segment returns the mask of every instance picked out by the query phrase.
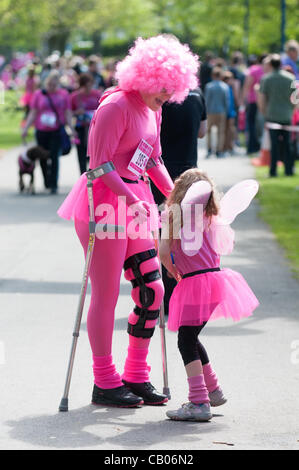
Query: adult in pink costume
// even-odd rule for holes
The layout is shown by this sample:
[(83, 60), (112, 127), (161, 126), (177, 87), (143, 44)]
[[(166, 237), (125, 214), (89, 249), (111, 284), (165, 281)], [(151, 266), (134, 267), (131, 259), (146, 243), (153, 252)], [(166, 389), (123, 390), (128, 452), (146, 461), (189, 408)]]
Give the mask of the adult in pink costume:
[[(198, 59), (174, 37), (160, 35), (146, 40), (139, 38), (125, 59), (117, 65), (116, 77), (118, 81), (118, 87), (107, 90), (103, 96), (91, 122), (88, 141), (88, 152), (91, 170), (107, 162), (112, 162), (115, 169), (94, 181), (94, 198), (96, 222), (107, 220), (101, 211), (101, 203), (110, 204), (116, 217), (123, 215), (125, 207), (119, 200), (125, 198), (127, 207), (134, 205), (134, 211), (126, 218), (127, 232), (96, 240), (90, 271), (92, 292), (87, 321), (87, 328), (93, 356), (94, 385), (92, 403), (122, 406), (135, 406), (143, 403), (151, 405), (166, 403), (167, 397), (156, 390), (150, 382), (147, 358), (150, 339), (153, 334), (164, 292), (160, 274), (154, 238), (149, 228), (146, 237), (132, 236), (129, 228), (137, 212), (140, 227), (148, 227), (149, 205), (157, 211), (148, 184), (131, 171), (128, 167), (142, 139), (153, 149), (146, 170), (148, 176), (167, 198), (174, 186), (161, 158), (160, 137), (161, 107), (166, 100), (181, 102), (197, 84)], [(125, 270), (125, 277), (132, 282), (132, 297), (136, 305), (128, 320), (129, 346), (122, 377), (117, 371), (112, 358), (112, 339), (114, 324), (114, 313), (119, 293), (120, 278), (123, 266)], [(74, 218), (75, 228), (86, 255), (89, 237), (88, 222), (87, 177), (83, 174), (59, 209), (58, 214), (65, 219)]]

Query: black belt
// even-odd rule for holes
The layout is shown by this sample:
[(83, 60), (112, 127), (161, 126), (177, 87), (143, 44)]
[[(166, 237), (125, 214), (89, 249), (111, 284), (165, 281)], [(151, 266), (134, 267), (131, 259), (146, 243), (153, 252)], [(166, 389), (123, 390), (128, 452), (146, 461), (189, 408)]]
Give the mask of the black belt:
[(139, 180), (133, 180), (123, 177), (121, 177), (122, 180), (127, 183), (134, 184), (138, 184)]
[(205, 273), (210, 272), (220, 271), (221, 270), (220, 267), (216, 267), (218, 268), (210, 268), (196, 271), (185, 274), (182, 277), (183, 279), (189, 277), (195, 276), (196, 275)]
[[(122, 180), (127, 183), (134, 184), (138, 184), (139, 180), (133, 180), (123, 177), (121, 177)], [(144, 180), (144, 178), (142, 177), (139, 179)], [(90, 170), (92, 170), (91, 167)]]

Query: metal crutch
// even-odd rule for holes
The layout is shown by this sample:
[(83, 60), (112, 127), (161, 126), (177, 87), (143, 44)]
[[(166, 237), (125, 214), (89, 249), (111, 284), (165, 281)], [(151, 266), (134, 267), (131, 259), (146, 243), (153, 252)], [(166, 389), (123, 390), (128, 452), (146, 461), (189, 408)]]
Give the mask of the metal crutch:
[[(168, 381), (167, 355), (166, 346), (165, 325), (164, 303), (164, 298), (163, 300), (160, 309), (159, 326), (160, 330), (161, 342), (162, 356), (163, 378), (163, 393), (167, 396), (170, 401), (171, 397)], [(160, 263), (160, 268), (162, 274), (161, 262)]]
[(81, 288), (74, 330), (70, 356), (67, 371), (65, 386), (63, 396), (60, 403), (59, 410), (60, 412), (64, 412), (68, 411), (68, 398), (72, 373), (76, 349), (78, 340), (82, 317), (83, 310), (88, 282), (88, 276), (95, 242), (96, 230), (93, 195), (93, 180), (115, 169), (112, 163), (108, 162), (100, 166), (93, 170), (86, 172), (89, 210), (89, 239)]
[[(166, 347), (165, 322), (164, 303), (164, 299), (163, 298), (160, 308), (159, 319), (159, 323), (161, 342), (162, 359), (163, 379), (163, 394), (167, 396), (170, 401), (171, 398), (170, 390), (169, 386), (168, 379), (167, 354)], [(161, 262), (159, 256), (159, 231), (155, 231), (153, 235), (155, 240), (157, 255), (159, 260), (161, 277), (162, 275), (162, 267)], [(145, 180), (148, 185), (150, 190), (151, 190), (150, 180), (146, 177)]]
[[(163, 298), (160, 308), (159, 319), (159, 324), (161, 343), (162, 359), (163, 381), (163, 394), (167, 396), (170, 401), (171, 398), (170, 390), (169, 386), (168, 379), (167, 354), (166, 347), (165, 322), (164, 303), (164, 299)], [(155, 238), (157, 255), (159, 260), (161, 277), (162, 275), (162, 267), (161, 262), (159, 256), (159, 241), (158, 234), (159, 233), (155, 232)]]

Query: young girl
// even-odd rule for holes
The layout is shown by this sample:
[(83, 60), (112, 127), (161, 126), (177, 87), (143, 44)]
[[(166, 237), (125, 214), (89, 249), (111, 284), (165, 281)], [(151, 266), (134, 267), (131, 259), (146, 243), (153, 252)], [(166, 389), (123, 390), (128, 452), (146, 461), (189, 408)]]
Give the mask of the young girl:
[[(249, 315), (260, 304), (240, 273), (224, 268), (220, 270), (220, 254), (228, 254), (233, 250), (234, 233), (230, 226), (236, 215), (246, 209), (259, 188), (255, 180), (242, 181), (229, 190), (219, 203), (213, 183), (200, 169), (195, 168), (186, 171), (176, 180), (174, 188), (167, 201), (166, 208), (162, 218), (162, 230), (160, 252), (161, 261), (169, 272), (175, 277), (178, 283), (173, 292), (170, 302), (168, 328), (173, 331), (178, 331), (178, 347), (184, 363), (188, 379), (189, 389), (189, 403), (183, 405), (180, 409), (166, 413), (170, 419), (178, 420), (209, 421), (212, 417), (210, 406), (220, 406), (227, 401), (221, 389), (204, 347), (198, 339), (199, 334), (209, 320), (222, 317), (238, 320)], [(177, 217), (177, 206), (182, 210)], [(178, 231), (178, 218), (182, 226)]]

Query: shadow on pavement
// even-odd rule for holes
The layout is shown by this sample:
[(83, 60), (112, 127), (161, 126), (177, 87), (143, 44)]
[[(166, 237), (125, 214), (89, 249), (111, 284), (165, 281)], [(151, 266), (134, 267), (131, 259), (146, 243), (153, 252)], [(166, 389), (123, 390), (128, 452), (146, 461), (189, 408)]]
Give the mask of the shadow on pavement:
[[(5, 424), (11, 428), (9, 432), (12, 439), (36, 446), (61, 449), (66, 448), (81, 448), (96, 447), (105, 449), (105, 445), (116, 446), (120, 448), (131, 449), (145, 448), (155, 444), (168, 443), (173, 446), (174, 442), (192, 442), (194, 447), (194, 438), (200, 445), (200, 434), (214, 433), (223, 429), (228, 429), (226, 425), (217, 423), (217, 420), (206, 423), (176, 422), (166, 419), (154, 422), (150, 421), (143, 423), (134, 422), (134, 414), (142, 413), (142, 409), (130, 409), (97, 407), (90, 405), (84, 407), (64, 413), (58, 413), (54, 415), (46, 415), (31, 417), (26, 417), (17, 421), (9, 420)], [(165, 406), (161, 410), (161, 416), (165, 416)], [(127, 422), (128, 416), (132, 416), (132, 422)]]

